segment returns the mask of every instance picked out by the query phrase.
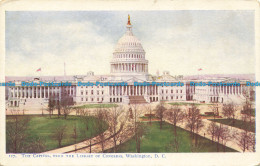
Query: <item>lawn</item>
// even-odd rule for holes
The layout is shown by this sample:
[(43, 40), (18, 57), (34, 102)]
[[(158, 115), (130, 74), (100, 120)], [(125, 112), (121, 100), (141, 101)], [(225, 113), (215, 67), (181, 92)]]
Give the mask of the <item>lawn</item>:
[(245, 121), (235, 119), (235, 123), (233, 125), (232, 119), (208, 119), (209, 120), (213, 121), (227, 125), (234, 127), (235, 127), (245, 130), (247, 127), (248, 129), (248, 131), (255, 132), (255, 123), (251, 123), (250, 125), (250, 122), (243, 122)]
[(119, 105), (115, 104), (86, 104), (81, 106), (77, 106), (74, 108), (107, 108), (116, 107)]
[(181, 105), (187, 106), (193, 104), (196, 106), (203, 105), (211, 105), (213, 104), (203, 103), (197, 103), (183, 102), (175, 102), (171, 103), (167, 103), (171, 105), (176, 105), (183, 106)]
[[(171, 144), (172, 144), (172, 140), (174, 139), (173, 129), (173, 125), (170, 124), (165, 122), (163, 124), (163, 128), (161, 131), (159, 126), (159, 122), (152, 122), (152, 123), (151, 127), (148, 123), (141, 123), (146, 126), (146, 132), (142, 138), (141, 145), (141, 153), (166, 152), (176, 152)], [(199, 136), (198, 135), (199, 144), (198, 148), (192, 148), (195, 142), (191, 140), (189, 132), (183, 129), (178, 127), (177, 130), (180, 142), (179, 145), (179, 152), (217, 152), (217, 143), (212, 143), (212, 141), (206, 138)], [(130, 140), (118, 146), (118, 151), (116, 151), (120, 153), (127, 152), (136, 152), (135, 147), (135, 142), (134, 138), (131, 138)], [(236, 152), (236, 151), (230, 148), (226, 147), (226, 152)], [(220, 149), (223, 153), (223, 148), (221, 144)], [(106, 151), (108, 152), (112, 152), (112, 149), (108, 150)]]
[[(97, 119), (93, 117), (88, 117), (88, 128), (87, 132), (84, 123), (81, 119), (81, 117), (75, 116), (68, 116), (66, 120), (62, 117), (59, 118), (55, 115), (53, 115), (51, 119), (47, 115), (43, 116), (39, 115), (30, 115), (25, 117), (30, 117), (30, 120), (28, 124), (28, 129), (26, 130), (27, 136), (27, 137), (24, 143), (29, 145), (34, 140), (38, 138), (41, 138), (45, 143), (46, 151), (58, 148), (58, 141), (53, 139), (53, 134), (57, 128), (57, 127), (62, 125), (66, 125), (66, 130), (64, 138), (61, 145), (64, 146), (74, 144), (74, 140), (72, 136), (74, 126), (76, 125), (78, 135), (77, 138), (77, 142), (80, 142), (88, 138), (90, 138), (90, 132), (92, 131), (94, 136), (98, 135), (97, 131), (92, 127), (94, 121), (97, 121)], [(11, 116), (7, 116), (7, 128), (10, 127), (11, 120)], [(9, 146), (10, 142), (9, 138), (7, 138), (7, 153), (11, 153)]]

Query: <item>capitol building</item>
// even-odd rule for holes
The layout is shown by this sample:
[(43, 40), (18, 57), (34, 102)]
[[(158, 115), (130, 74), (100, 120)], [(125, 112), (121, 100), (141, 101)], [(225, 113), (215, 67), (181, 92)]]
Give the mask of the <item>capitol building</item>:
[[(164, 101), (190, 101), (208, 103), (223, 103), (231, 101), (241, 103), (245, 100), (244, 92), (249, 90), (246, 85), (246, 81), (251, 81), (247, 78), (223, 77), (197, 77), (171, 76), (169, 71), (165, 71), (160, 75), (152, 75), (148, 73), (149, 62), (146, 58), (146, 53), (139, 39), (133, 34), (132, 29), (133, 27), (130, 20), (129, 15), (128, 18), (125, 34), (119, 39), (115, 47), (110, 64), (110, 74), (104, 75), (95, 75), (94, 72), (90, 71), (85, 75), (77, 76), (58, 76), (28, 77), (6, 77), (6, 82), (15, 82), (15, 87), (6, 87), (6, 107), (17, 107), (27, 109), (38, 107), (44, 105), (48, 105), (49, 96), (61, 97), (63, 90), (72, 97), (74, 102), (78, 105), (81, 105), (89, 103), (113, 103), (132, 104), (134, 103), (141, 104)], [(50, 86), (21, 86), (21, 81), (30, 82), (70, 82), (71, 86), (54, 87)], [(191, 86), (189, 82), (209, 82), (207, 81), (218, 82), (239, 82), (241, 86)], [(105, 82), (115, 83), (122, 82), (127, 83), (127, 86), (77, 86), (79, 82)], [(182, 82), (183, 86), (159, 86), (155, 85), (143, 86), (135, 86), (133, 82), (145, 82), (150, 83), (155, 82), (160, 83), (177, 83)]]

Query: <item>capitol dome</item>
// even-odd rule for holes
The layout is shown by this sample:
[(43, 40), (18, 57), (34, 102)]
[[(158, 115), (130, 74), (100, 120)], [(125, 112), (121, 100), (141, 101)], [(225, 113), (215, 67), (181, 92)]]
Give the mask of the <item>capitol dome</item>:
[(131, 30), (127, 30), (127, 31), (119, 40), (115, 48), (115, 49), (114, 53), (129, 52), (144, 52), (144, 50), (141, 43), (137, 38), (137, 37), (134, 36)]
[(145, 58), (145, 52), (140, 41), (133, 35), (132, 30), (132, 26), (130, 20), (130, 16), (128, 16), (128, 20), (126, 28), (127, 29), (125, 34), (119, 39), (117, 44), (113, 53), (113, 57), (111, 63), (111, 72), (112, 74), (121, 75), (129, 74), (134, 75), (138, 74), (139, 75), (147, 74), (148, 72), (148, 62)]

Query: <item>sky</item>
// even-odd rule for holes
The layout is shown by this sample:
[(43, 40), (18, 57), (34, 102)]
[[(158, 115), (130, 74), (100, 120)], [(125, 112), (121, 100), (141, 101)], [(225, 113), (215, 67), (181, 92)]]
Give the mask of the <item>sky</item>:
[[(44, 11), (40, 12), (32, 11), (10, 11), (6, 12), (6, 45), (5, 70), (6, 76), (25, 76), (46, 75), (64, 75), (64, 62), (66, 65), (66, 75), (83, 75), (92, 70), (97, 75), (110, 73), (110, 62), (116, 44), (119, 39), (126, 32), (127, 15), (130, 14), (134, 34), (141, 42), (146, 53), (146, 58), (149, 62), (149, 74), (155, 74), (158, 70), (161, 75), (163, 71), (169, 71), (171, 75), (223, 74), (240, 74), (255, 73), (254, 11), (198, 11), (184, 11), (181, 10), (177, 11), (64, 11), (48, 12)], [(41, 67), (41, 72), (35, 71)], [(201, 67), (202, 71), (198, 71)]]

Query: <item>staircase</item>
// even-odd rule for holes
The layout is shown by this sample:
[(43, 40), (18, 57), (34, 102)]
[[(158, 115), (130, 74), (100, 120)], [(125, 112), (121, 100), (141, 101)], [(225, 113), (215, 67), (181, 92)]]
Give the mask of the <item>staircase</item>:
[(145, 96), (129, 96), (129, 103), (132, 104), (143, 104), (147, 103), (147, 102), (144, 97)]

